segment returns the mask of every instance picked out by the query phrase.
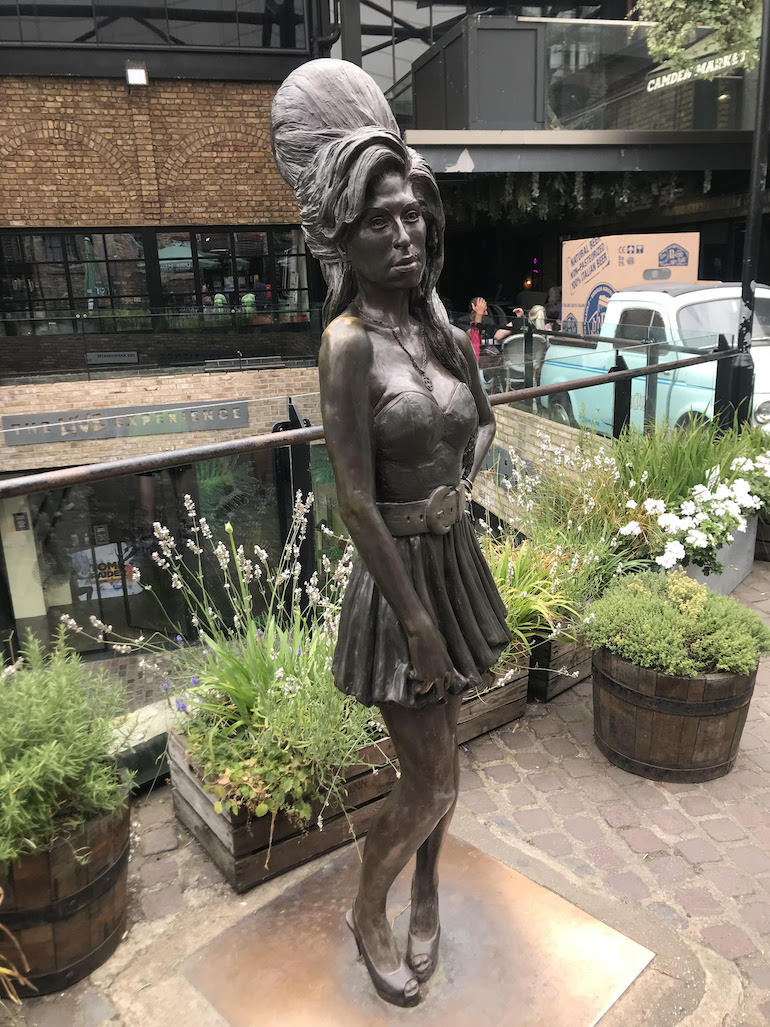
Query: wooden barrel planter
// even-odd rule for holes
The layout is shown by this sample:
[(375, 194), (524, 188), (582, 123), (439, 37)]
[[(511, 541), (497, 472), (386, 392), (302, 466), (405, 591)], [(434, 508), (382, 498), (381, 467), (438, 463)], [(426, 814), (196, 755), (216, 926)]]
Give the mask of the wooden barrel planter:
[(543, 640), (533, 645), (529, 673), (527, 699), (531, 702), (547, 702), (591, 675), (591, 650), (579, 641), (572, 639), (556, 638)]
[(694, 677), (675, 677), (633, 665), (603, 648), (593, 654), (594, 737), (598, 748), (611, 762), (625, 770), (653, 780), (680, 782), (703, 782), (726, 775), (734, 764), (754, 687), (756, 670), (750, 675), (717, 673)]
[[(30, 966), (27, 977), (37, 990), (19, 988), (19, 994), (27, 997), (61, 990), (82, 979), (103, 963), (115, 950), (125, 930), (127, 868), (129, 849), (129, 813), (127, 808), (119, 813), (95, 818), (65, 839), (58, 840), (48, 851), (24, 857), (10, 867), (0, 864), (0, 884), (6, 895), (0, 910), (0, 920), (15, 936)], [(83, 857), (88, 849), (90, 856), (87, 862), (79, 863), (74, 853)], [(5, 944), (0, 934), (0, 948)]]
[[(175, 813), (217, 866), (233, 889), (242, 892), (365, 835), (396, 779), (396, 767), (389, 761), (396, 755), (388, 737), (361, 750), (359, 765), (348, 767), (346, 809), (332, 805), (323, 810), (323, 829), (319, 830), (315, 822), (320, 809), (314, 809), (309, 824), (302, 828), (283, 814), (276, 817), (270, 840), (270, 817), (249, 819), (245, 813), (234, 815), (227, 811), (215, 811), (215, 798), (204, 788), (200, 773), (187, 754), (184, 738), (171, 732), (168, 737), (168, 755)], [(492, 678), (486, 690), (472, 691), (464, 698), (458, 720), (458, 741), (464, 743), (524, 715), (529, 668), (524, 668), (503, 686), (497, 687)]]

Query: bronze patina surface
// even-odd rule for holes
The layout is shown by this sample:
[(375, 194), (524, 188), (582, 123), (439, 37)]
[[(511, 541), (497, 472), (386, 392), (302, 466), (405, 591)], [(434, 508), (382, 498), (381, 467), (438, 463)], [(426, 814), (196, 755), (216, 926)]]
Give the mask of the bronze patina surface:
[[(422, 989), (422, 1004), (406, 1011), (388, 1005), (375, 996), (344, 920), (356, 888), (359, 863), (353, 846), (324, 864), (318, 870), (189, 958), (182, 968), (185, 975), (231, 1027), (375, 1027), (406, 1022), (427, 1027), (467, 1027), (468, 1023), (498, 1027), (592, 1027), (653, 958), (653, 953), (481, 851), (449, 837), (442, 854), (442, 948), (437, 972)], [(408, 924), (410, 865), (400, 876), (391, 892), (390, 917), (396, 917), (395, 935), (403, 945)]]

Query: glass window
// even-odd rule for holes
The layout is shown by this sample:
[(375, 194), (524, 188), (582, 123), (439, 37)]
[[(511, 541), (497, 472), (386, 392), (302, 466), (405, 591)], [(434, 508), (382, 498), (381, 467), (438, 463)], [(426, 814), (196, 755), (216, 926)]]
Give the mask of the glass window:
[(5, 3), (0, 6), (0, 41), (5, 42), (17, 42), (21, 40), (21, 30), (16, 3)]
[(235, 232), (234, 239), (238, 293), (241, 307), (247, 309), (252, 308), (258, 311), (265, 311), (271, 307), (273, 298), (273, 285), (270, 274), (270, 265), (268, 257), (268, 237), (266, 232)]
[(197, 304), (190, 238), (190, 232), (158, 232), (156, 238), (164, 305), (171, 308), (184, 307)]
[(109, 261), (109, 268), (110, 281), (113, 295), (128, 295), (145, 294), (147, 290), (145, 266), (144, 261)]
[(59, 0), (49, 0), (45, 3), (19, 4), (21, 29), (21, 35), (24, 42), (46, 42), (83, 43), (94, 42), (94, 21), (91, 3), (63, 3)]
[[(233, 270), (231, 236), (229, 232), (212, 230), (196, 233), (196, 247), (202, 294), (204, 298), (204, 304), (208, 305), (206, 297), (210, 297), (214, 306), (220, 308), (231, 308), (238, 305), (239, 293), (236, 288)], [(248, 264), (247, 260), (243, 259), (243, 263)]]
[(109, 260), (142, 259), (144, 254), (142, 235), (138, 233), (122, 233), (118, 234), (105, 234), (104, 238), (105, 242), (106, 255)]
[(238, 14), (240, 46), (248, 47), (294, 49), (304, 49), (306, 45), (304, 7), (302, 0), (238, 0)]
[(127, 5), (121, 0), (95, 0), (94, 7), (97, 19), (97, 35), (99, 43), (142, 45), (160, 45), (168, 43), (168, 35), (166, 7), (163, 3), (151, 3), (146, 0), (142, 3)]
[(169, 22), (169, 33), (171, 41), (174, 45), (238, 47), (238, 33), (235, 0), (169, 0), (167, 6)]

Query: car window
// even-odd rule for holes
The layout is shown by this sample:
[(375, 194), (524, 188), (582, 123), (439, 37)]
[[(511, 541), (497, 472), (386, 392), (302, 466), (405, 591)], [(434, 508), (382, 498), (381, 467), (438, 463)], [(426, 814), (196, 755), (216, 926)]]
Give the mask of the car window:
[(628, 308), (622, 311), (615, 333), (615, 340), (631, 344), (650, 341), (665, 341), (666, 335), (665, 326), (662, 318), (659, 313), (648, 308)]
[[(682, 307), (678, 313), (677, 318), (681, 336), (684, 342), (695, 342), (699, 338), (713, 339), (715, 335), (723, 334), (730, 340), (737, 338), (740, 316), (740, 297), (708, 300), (701, 299)], [(753, 338), (770, 338), (770, 297), (756, 297)]]

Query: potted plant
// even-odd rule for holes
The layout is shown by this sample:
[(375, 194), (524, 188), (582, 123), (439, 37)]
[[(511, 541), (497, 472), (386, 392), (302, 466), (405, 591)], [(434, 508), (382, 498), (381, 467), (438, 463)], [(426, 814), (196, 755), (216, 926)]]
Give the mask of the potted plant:
[(66, 643), (63, 627), (49, 652), (29, 633), (18, 661), (5, 667), (0, 676), (3, 715), (0, 719), (0, 890), (5, 894), (0, 916), (0, 956), (12, 963), (14, 952), (7, 951), (9, 932), (14, 933), (29, 964), (22, 993), (48, 993), (70, 985), (92, 971), (114, 951), (124, 932), (126, 911), (126, 874), (129, 848), (128, 787), (119, 781), (115, 756), (113, 718), (121, 709), (120, 689), (101, 674), (92, 675)]
[(582, 626), (584, 637), (594, 649), (593, 661), (595, 741), (610, 761), (628, 771), (659, 781), (706, 781), (727, 774), (735, 760), (754, 685), (759, 656), (770, 650), (770, 631), (757, 614), (730, 598), (719, 596), (678, 569), (665, 575), (648, 571), (620, 578), (591, 607)]

